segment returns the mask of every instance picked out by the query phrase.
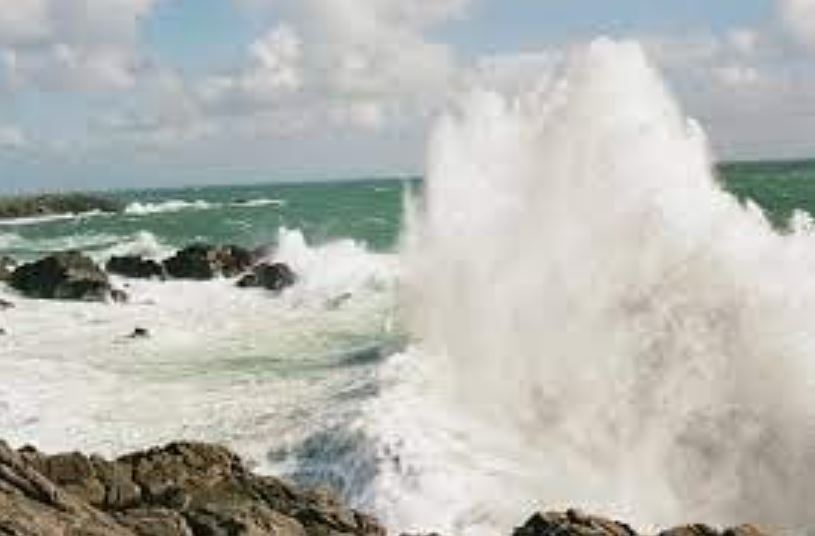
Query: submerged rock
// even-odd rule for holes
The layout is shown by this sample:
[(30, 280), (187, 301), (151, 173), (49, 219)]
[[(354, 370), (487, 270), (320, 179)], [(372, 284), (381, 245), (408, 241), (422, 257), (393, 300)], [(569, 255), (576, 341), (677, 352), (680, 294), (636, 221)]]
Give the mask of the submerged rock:
[(140, 256), (131, 255), (125, 256), (115, 256), (110, 258), (106, 264), (106, 270), (111, 273), (131, 278), (140, 278), (144, 279), (155, 278), (163, 278), (165, 275), (164, 267), (159, 263), (150, 259), (145, 259)]
[(373, 518), (344, 506), (336, 498), (320, 493), (302, 490), (275, 478), (257, 476), (249, 472), (237, 456), (224, 448), (200, 443), (177, 443), (124, 456), (114, 461), (76, 453), (45, 455), (29, 447), (16, 452), (0, 441), (0, 534), (93, 534), (142, 536), (255, 535), (301, 536), (314, 535), (378, 536), (386, 534), (384, 528)]
[(165, 260), (163, 264), (167, 274), (174, 278), (202, 280), (210, 279), (219, 275), (230, 277), (237, 275), (247, 269), (252, 264), (252, 256), (251, 252), (241, 247), (232, 245), (222, 246), (212, 246), (204, 244), (194, 244), (179, 251), (172, 257)]
[(54, 254), (32, 263), (22, 265), (14, 271), (9, 282), (11, 286), (29, 297), (37, 298), (94, 301), (103, 301), (109, 298), (112, 289), (107, 276), (90, 258), (79, 252), (73, 251)]
[(297, 276), (289, 266), (283, 263), (262, 263), (253, 267), (250, 273), (246, 274), (237, 282), (237, 286), (244, 288), (259, 287), (275, 291), (280, 291), (295, 284), (297, 280)]

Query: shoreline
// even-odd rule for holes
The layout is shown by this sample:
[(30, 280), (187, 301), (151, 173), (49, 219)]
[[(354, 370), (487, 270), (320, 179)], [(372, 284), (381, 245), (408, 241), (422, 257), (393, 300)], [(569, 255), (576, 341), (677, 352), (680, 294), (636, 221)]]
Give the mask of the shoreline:
[[(179, 442), (127, 454), (112, 460), (76, 452), (47, 455), (30, 446), (14, 450), (0, 439), (0, 534), (20, 535), (201, 536), (221, 535), (334, 536), (384, 536), (390, 532), (374, 517), (349, 507), (329, 488), (305, 489), (280, 479), (251, 473), (242, 459), (224, 447), (207, 443)], [(567, 512), (535, 512), (512, 532), (512, 536), (641, 536), (634, 529), (622, 522), (589, 515), (570, 508)], [(692, 524), (659, 532), (656, 536), (770, 536), (753, 526), (747, 525), (721, 530), (704, 525)]]

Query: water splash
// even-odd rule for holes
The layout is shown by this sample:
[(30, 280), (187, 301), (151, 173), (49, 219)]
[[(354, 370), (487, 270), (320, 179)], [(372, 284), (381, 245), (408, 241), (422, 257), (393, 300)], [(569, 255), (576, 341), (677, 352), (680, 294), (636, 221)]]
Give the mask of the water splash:
[(755, 206), (742, 206), (716, 182), (703, 131), (684, 116), (638, 44), (598, 40), (576, 55), (561, 77), (513, 100), (492, 92), (477, 92), (439, 123), (431, 144), (424, 211), (407, 236), (405, 302), (417, 347), (399, 362), (401, 379), (380, 404), (375, 425), (386, 443), (401, 450), (399, 467), (385, 467), (379, 479), (378, 507), (394, 525), (463, 533), (505, 531), (536, 506), (576, 505), (653, 526), (700, 520), (719, 522), (755, 521), (775, 528), (798, 529), (815, 524), (810, 502), (815, 493), (815, 397), (812, 390), (815, 370), (815, 243), (809, 224), (800, 215), (787, 236), (776, 233)]

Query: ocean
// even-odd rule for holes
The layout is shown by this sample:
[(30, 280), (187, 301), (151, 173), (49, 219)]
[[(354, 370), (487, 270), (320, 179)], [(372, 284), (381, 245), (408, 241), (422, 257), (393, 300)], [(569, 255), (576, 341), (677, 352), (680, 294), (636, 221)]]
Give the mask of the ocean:
[[(133, 254), (159, 259), (194, 241), (270, 247), (270, 258), (288, 263), (299, 276), (298, 284), (279, 295), (235, 286), (234, 281), (141, 281), (113, 278), (132, 298), (125, 305), (26, 300), (1, 287), (0, 297), (17, 305), (0, 315), (0, 436), (17, 446), (32, 442), (45, 451), (80, 450), (110, 455), (183, 438), (223, 443), (236, 450), (259, 471), (335, 486), (353, 505), (377, 514), (393, 529), (496, 535), (535, 509), (576, 505), (653, 527), (692, 520), (728, 523), (756, 520), (787, 529), (812, 526), (812, 387), (815, 376), (815, 230), (815, 162), (728, 163), (711, 172), (704, 138), (688, 125), (648, 65), (624, 45), (604, 45), (590, 51), (571, 75), (574, 93), (547, 128), (551, 106), (529, 103), (517, 109), (494, 97), (473, 99), (461, 114), (440, 122), (425, 181), (396, 179), (330, 183), (226, 186), (108, 192), (127, 206), (125, 212), (0, 223), (0, 254), (27, 260), (65, 249), (82, 249), (101, 263), (112, 255)], [(150, 330), (149, 339), (128, 338), (135, 326)], [(621, 70), (613, 76), (596, 77), (610, 61)], [(601, 126), (588, 118), (608, 117)]]

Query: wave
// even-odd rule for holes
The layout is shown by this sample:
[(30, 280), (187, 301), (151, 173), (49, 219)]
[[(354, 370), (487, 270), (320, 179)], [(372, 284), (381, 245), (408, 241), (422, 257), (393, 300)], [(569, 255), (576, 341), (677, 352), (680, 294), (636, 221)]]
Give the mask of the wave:
[(154, 203), (144, 202), (133, 202), (127, 205), (124, 212), (130, 215), (146, 215), (176, 212), (190, 210), (210, 210), (219, 209), (227, 206), (232, 207), (255, 208), (274, 206), (281, 206), (285, 204), (285, 200), (269, 198), (256, 198), (258, 199), (238, 200), (228, 203), (209, 202), (202, 200), (187, 201), (185, 200), (168, 200)]
[(238, 200), (232, 202), (230, 206), (251, 208), (271, 206), (282, 206), (286, 204), (285, 200), (270, 198), (256, 198), (258, 199)]
[(13, 255), (17, 254), (27, 257), (69, 250), (94, 250), (114, 246), (122, 240), (121, 236), (105, 233), (83, 233), (45, 238), (28, 238), (16, 233), (0, 233), (0, 251)]
[(169, 200), (161, 202), (153, 203), (132, 202), (126, 206), (124, 213), (131, 215), (146, 215), (181, 211), (186, 210), (205, 210), (218, 208), (219, 204), (213, 204), (203, 200), (188, 201), (182, 200)]
[(533, 505), (571, 505), (628, 519), (644, 526), (667, 526), (698, 518), (722, 525), (747, 520), (783, 532), (798, 533), (815, 524), (809, 497), (815, 496), (815, 337), (810, 323), (815, 316), (815, 243), (811, 220), (798, 214), (788, 233), (777, 233), (754, 205), (742, 205), (716, 181), (705, 135), (698, 124), (684, 116), (638, 44), (599, 40), (575, 56), (562, 77), (517, 97), (478, 91), (439, 122), (431, 139), (424, 207), (414, 208), (405, 240), (404, 307), (415, 347), (385, 366), (383, 395), (370, 409), (369, 435), (381, 438), (380, 450), (398, 453), (399, 464), (383, 464), (374, 484), (375, 506), (392, 527), (407, 531), (430, 525), (441, 533), (492, 534), (505, 532)]

